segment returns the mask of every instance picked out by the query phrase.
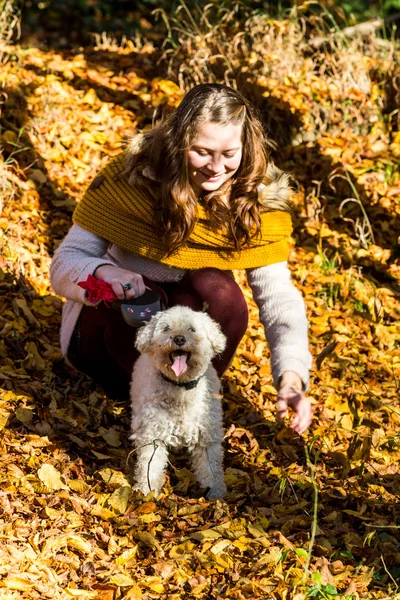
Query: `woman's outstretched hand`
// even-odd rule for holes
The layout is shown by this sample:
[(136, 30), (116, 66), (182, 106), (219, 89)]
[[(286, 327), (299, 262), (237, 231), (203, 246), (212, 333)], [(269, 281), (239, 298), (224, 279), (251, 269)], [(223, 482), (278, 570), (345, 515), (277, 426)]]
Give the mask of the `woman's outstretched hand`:
[(285, 371), (282, 376), (277, 399), (278, 418), (283, 418), (287, 416), (288, 407), (294, 411), (295, 415), (290, 425), (292, 429), (300, 435), (309, 427), (312, 419), (311, 403), (302, 391), (302, 382), (297, 373), (290, 371)]
[(115, 294), (120, 300), (129, 299), (141, 296), (145, 291), (145, 285), (143, 281), (143, 277), (139, 274), (111, 265), (102, 265), (96, 269), (94, 276), (99, 280), (103, 280), (110, 284)]

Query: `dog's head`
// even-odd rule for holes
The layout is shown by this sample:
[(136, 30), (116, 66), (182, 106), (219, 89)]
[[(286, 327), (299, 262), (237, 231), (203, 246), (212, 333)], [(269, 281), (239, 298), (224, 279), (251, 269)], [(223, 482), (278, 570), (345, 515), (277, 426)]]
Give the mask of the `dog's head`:
[(196, 312), (186, 306), (177, 306), (158, 313), (143, 327), (138, 330), (136, 341), (136, 348), (142, 353), (148, 354), (157, 368), (169, 378), (178, 379), (182, 381), (189, 381), (198, 377), (207, 370), (210, 360), (225, 349), (226, 339), (219, 326), (209, 315), (203, 312)]

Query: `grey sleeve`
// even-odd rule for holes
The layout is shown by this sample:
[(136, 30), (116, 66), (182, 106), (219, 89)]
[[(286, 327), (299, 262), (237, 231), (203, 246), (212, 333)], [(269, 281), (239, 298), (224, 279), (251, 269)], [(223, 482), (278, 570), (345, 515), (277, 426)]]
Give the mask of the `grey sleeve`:
[(309, 382), (309, 370), (313, 361), (308, 346), (308, 323), (303, 298), (292, 282), (289, 269), (286, 261), (270, 265), (246, 270), (249, 284), (252, 290), (254, 299), (259, 309), (261, 323), (263, 324), (267, 341), (271, 352), (271, 367), (275, 387), (279, 389), (279, 380), (284, 371), (290, 370), (296, 372), (302, 380), (304, 390), (308, 390)]
[(56, 251), (53, 258), (50, 269), (50, 279), (52, 287), (56, 293), (70, 300), (76, 301), (81, 303), (88, 304), (85, 294), (85, 290), (78, 286), (78, 282), (85, 281), (89, 274), (93, 274), (96, 268), (104, 264), (115, 265), (112, 261), (103, 258), (109, 245), (107, 241), (91, 233), (78, 225), (74, 224), (65, 238)]

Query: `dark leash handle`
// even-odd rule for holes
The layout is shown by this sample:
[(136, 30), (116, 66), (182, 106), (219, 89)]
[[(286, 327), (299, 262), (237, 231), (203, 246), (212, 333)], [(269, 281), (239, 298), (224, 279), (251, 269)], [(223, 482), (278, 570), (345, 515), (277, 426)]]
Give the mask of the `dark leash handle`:
[(144, 282), (147, 289), (141, 296), (127, 300), (119, 300), (111, 303), (111, 307), (116, 310), (120, 311), (126, 323), (131, 326), (136, 327), (140, 327), (158, 312), (166, 309), (168, 305), (168, 300), (164, 291), (156, 284), (144, 276), (143, 277)]

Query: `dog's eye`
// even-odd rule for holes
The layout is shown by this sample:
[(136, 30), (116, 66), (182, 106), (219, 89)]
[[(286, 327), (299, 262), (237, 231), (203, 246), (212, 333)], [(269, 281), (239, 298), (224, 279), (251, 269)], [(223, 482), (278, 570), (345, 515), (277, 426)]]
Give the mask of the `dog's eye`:
[(195, 332), (196, 332), (195, 328), (192, 326), (191, 325), (188, 329), (190, 330), (188, 331)]
[(166, 325), (165, 327), (164, 325), (163, 332), (167, 332), (171, 331), (171, 327), (168, 325)]

